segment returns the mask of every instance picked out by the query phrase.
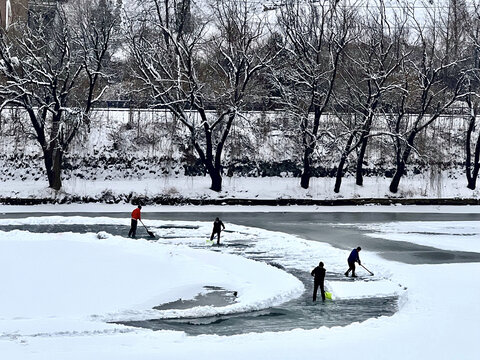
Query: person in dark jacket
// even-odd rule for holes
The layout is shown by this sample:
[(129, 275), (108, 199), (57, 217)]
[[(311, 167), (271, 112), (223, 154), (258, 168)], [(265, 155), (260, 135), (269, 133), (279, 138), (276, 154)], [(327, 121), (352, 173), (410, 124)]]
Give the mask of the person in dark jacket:
[(142, 206), (140, 205), (138, 205), (138, 207), (132, 211), (131, 218), (131, 227), (128, 234), (129, 237), (135, 238), (138, 221), (139, 220), (141, 219), (141, 212)]
[(352, 271), (352, 277), (356, 277), (355, 272), (355, 262), (358, 262), (361, 266), (361, 262), (359, 256), (359, 252), (361, 251), (361, 247), (357, 247), (357, 248), (352, 250), (347, 260), (349, 267), (349, 269), (345, 272), (345, 276), (349, 277), (348, 276), (350, 271)]
[(221, 243), (220, 242), (220, 235), (222, 228), (225, 229), (225, 227), (222, 221), (217, 217), (214, 222), (213, 225), (213, 230), (211, 235), (210, 240), (214, 240), (213, 239), (216, 233), (217, 235), (217, 244)]
[(314, 284), (313, 297), (313, 301), (317, 301), (316, 300), (318, 288), (319, 286), (321, 291), (322, 300), (325, 301), (324, 280), (326, 271), (324, 267), (324, 263), (320, 261), (319, 265), (312, 270), (311, 275), (314, 276)]

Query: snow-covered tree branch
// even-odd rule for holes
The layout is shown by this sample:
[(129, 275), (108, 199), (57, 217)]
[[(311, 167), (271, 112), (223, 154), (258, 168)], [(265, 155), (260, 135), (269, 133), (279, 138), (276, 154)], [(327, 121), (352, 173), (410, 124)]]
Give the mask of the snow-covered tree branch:
[(93, 104), (99, 80), (103, 75), (102, 70), (115, 20), (107, 16), (113, 9), (113, 5), (104, 0), (96, 1), (81, 1), (74, 4), (57, 5), (53, 10), (31, 12), (28, 22), (19, 23), (0, 34), (0, 71), (5, 81), (0, 82), (0, 94), (4, 104), (11, 104), (23, 108), (27, 114), (43, 153), (46, 171), (50, 187), (58, 191), (62, 185), (61, 176), (63, 155), (82, 127), (88, 123), (88, 114)]

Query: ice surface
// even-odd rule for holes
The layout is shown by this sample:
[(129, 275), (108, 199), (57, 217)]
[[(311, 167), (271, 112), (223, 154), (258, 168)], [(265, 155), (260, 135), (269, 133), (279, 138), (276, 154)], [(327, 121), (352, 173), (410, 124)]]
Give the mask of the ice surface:
[(372, 224), (357, 226), (363, 230), (372, 231), (368, 236), (380, 238), (387, 240), (402, 241), (448, 250), (480, 252), (480, 223), (472, 221), (441, 222), (431, 221), (413, 221), (411, 222), (396, 222), (377, 224)]
[[(0, 353), (4, 359), (159, 359), (190, 359), (194, 355), (196, 359), (299, 359), (322, 353), (331, 358), (380, 359), (478, 359), (477, 351), (480, 287), (475, 279), (480, 273), (480, 264), (410, 265), (386, 261), (373, 254), (364, 254), (361, 261), (374, 265), (376, 281), (332, 281), (328, 284), (337, 297), (381, 296), (396, 293), (400, 295), (400, 311), (393, 316), (373, 319), (343, 327), (297, 330), (275, 333), (249, 334), (226, 337), (208, 335), (189, 337), (179, 332), (165, 331), (156, 332), (104, 323), (105, 319), (147, 315), (152, 304), (194, 297), (207, 284), (229, 289), (239, 289), (238, 306), (261, 306), (285, 300), (301, 290), (297, 281), (280, 269), (225, 253), (202, 250), (212, 225), (199, 223), (195, 231), (183, 228), (174, 229), (162, 228), (166, 222), (152, 222), (155, 233), (166, 236), (157, 242), (125, 239), (114, 235), (100, 240), (96, 234), (40, 234), (17, 230), (0, 233)], [(325, 259), (329, 271), (339, 271), (344, 268), (345, 253), (328, 245), (304, 240), (293, 236), (258, 229), (228, 226), (234, 232), (225, 234), (225, 243), (236, 243), (246, 238), (254, 243), (255, 251), (275, 255), (284, 254), (282, 266), (307, 270), (320, 258)], [(478, 239), (468, 235), (477, 226), (448, 222), (432, 230), (456, 239), (467, 248), (478, 246)], [(109, 221), (128, 226), (128, 219), (33, 218), (26, 220), (1, 219), (1, 224), (42, 223), (54, 222), (103, 224)], [(386, 235), (399, 232), (404, 226), (383, 228), (378, 224), (366, 231), (381, 231)], [(417, 232), (432, 231), (418, 225)], [(418, 237), (412, 236), (409, 241), (415, 242)], [(194, 236), (187, 238), (189, 230)], [(167, 234), (179, 237), (167, 238)]]

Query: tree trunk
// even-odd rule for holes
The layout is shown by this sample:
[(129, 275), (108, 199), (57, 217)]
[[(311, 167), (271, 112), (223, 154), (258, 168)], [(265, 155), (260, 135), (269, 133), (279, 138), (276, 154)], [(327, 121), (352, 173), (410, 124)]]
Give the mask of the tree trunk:
[[(476, 109), (471, 108), (471, 113), (469, 125), (467, 130), (466, 143), (466, 167), (467, 187), (472, 190), (475, 190), (476, 184), (477, 179), (480, 168), (480, 135), (477, 139), (474, 154), (474, 162), (472, 167), (472, 158), (471, 151), (472, 135), (475, 129), (476, 117)], [(472, 107), (471, 101), (468, 106)]]
[(210, 174), (211, 180), (211, 185), (210, 189), (214, 191), (219, 192), (222, 190), (222, 178), (219, 173), (212, 173), (214, 174)]
[(361, 135), (361, 140), (360, 138), (361, 144), (360, 151), (357, 159), (356, 168), (356, 184), (363, 187), (363, 163), (365, 156), (367, 146), (368, 142), (368, 135), (370, 134), (372, 125), (373, 119), (377, 105), (378, 105), (378, 101), (380, 94), (377, 93), (373, 98), (372, 102), (368, 101), (369, 109), (368, 113), (364, 115), (365, 119), (365, 123), (362, 130)]
[[(222, 159), (222, 154), (226, 141), (228, 137), (234, 121), (236, 117), (236, 112), (233, 112), (228, 115), (228, 119), (224, 130), (215, 152), (215, 160), (214, 164), (209, 171), (212, 183), (211, 184), (211, 190), (218, 192), (222, 191), (222, 180), (221, 171), (222, 167), (221, 163)], [(209, 143), (212, 144), (211, 135), (211, 131), (207, 134)], [(213, 152), (213, 147), (211, 147), (211, 148)], [(209, 155), (206, 156), (209, 158)]]
[(314, 113), (313, 125), (311, 134), (309, 134), (307, 130), (308, 126), (308, 113), (306, 116), (305, 120), (303, 124), (303, 141), (304, 149), (303, 166), (303, 170), (300, 184), (302, 188), (307, 189), (309, 188), (309, 182), (312, 176), (312, 156), (314, 152), (316, 145), (317, 140), (316, 138), (318, 131), (320, 123), (320, 119), (324, 109), (317, 105), (313, 105)]
[(304, 152), (303, 165), (303, 171), (301, 177), (301, 187), (305, 189), (309, 189), (309, 182), (312, 175), (311, 168), (311, 154), (313, 153), (313, 149), (311, 147), (307, 147)]
[(471, 190), (475, 190), (476, 188), (476, 178), (471, 177), (467, 179), (468, 183), (467, 184), (467, 188)]
[(207, 130), (209, 131), (205, 131), (207, 144), (206, 155), (200, 146), (196, 141), (193, 141), (194, 148), (195, 148), (211, 180), (211, 185), (210, 189), (217, 192), (221, 191), (222, 187), (221, 167), (219, 162), (218, 166), (214, 166), (214, 161), (212, 151), (211, 131)]
[(222, 189), (222, 185), (221, 166), (216, 167), (213, 163), (212, 156), (205, 156), (198, 143), (193, 143), (207, 172), (210, 177), (211, 181), (211, 185), (210, 189), (219, 193)]
[(214, 191), (219, 192), (222, 190), (222, 177), (220, 173), (220, 169), (217, 169), (213, 167), (212, 166), (208, 172), (211, 179), (211, 185), (210, 189)]
[(397, 193), (400, 180), (403, 175), (405, 168), (405, 164), (402, 160), (397, 166), (396, 172), (395, 173), (390, 184), (389, 188), (390, 192), (395, 193)]
[(334, 188), (334, 192), (337, 193), (340, 191), (341, 184), (343, 175), (343, 171), (348, 155), (353, 149), (351, 149), (352, 143), (355, 138), (357, 132), (353, 132), (349, 137), (341, 157), (338, 167), (336, 175), (336, 180)]
[(343, 170), (347, 157), (347, 155), (346, 154), (342, 154), (341, 160), (340, 160), (336, 175), (336, 179), (335, 183), (334, 190), (335, 193), (339, 193), (343, 176)]
[(476, 187), (476, 183), (480, 169), (480, 135), (477, 139), (475, 148), (473, 170), (469, 179), (468, 180), (468, 188), (474, 191)]
[(480, 164), (478, 158), (479, 160), (480, 154), (479, 155), (480, 147), (480, 138), (478, 139), (477, 140), (477, 146), (475, 155), (476, 161), (474, 168), (472, 179), (472, 185), (471, 189), (474, 190), (476, 186), (476, 182), (478, 177), (478, 175), (480, 168)]
[(61, 189), (62, 185), (62, 181), (61, 176), (62, 169), (63, 151), (60, 149), (54, 147), (44, 151), (44, 161), (48, 179), (49, 183), (49, 187), (57, 191)]
[(472, 176), (471, 151), (471, 140), (475, 122), (475, 118), (471, 115), (469, 125), (467, 130), (466, 139), (465, 149), (466, 153), (466, 168), (467, 186), (469, 189), (474, 190), (476, 186), (476, 180)]
[(390, 192), (397, 193), (400, 180), (404, 173), (409, 156), (413, 147), (415, 136), (416, 138), (417, 131), (412, 131), (409, 136), (407, 140), (407, 144), (403, 152), (402, 157), (400, 161), (397, 165), (397, 168), (389, 187)]
[(356, 170), (356, 184), (360, 186), (363, 186), (363, 161), (365, 156), (368, 140), (369, 139), (364, 137), (362, 141), (362, 142), (359, 154), (357, 159)]

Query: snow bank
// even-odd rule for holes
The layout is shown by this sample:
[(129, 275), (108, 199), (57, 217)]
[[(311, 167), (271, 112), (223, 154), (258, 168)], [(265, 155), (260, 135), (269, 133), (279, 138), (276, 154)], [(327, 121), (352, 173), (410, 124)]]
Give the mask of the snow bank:
[(352, 299), (365, 298), (378, 297), (397, 296), (404, 293), (401, 291), (407, 289), (400, 284), (396, 284), (387, 279), (374, 281), (368, 281), (363, 278), (350, 281), (330, 281), (329, 285), (334, 299)]
[[(38, 332), (48, 332), (50, 318), (108, 320), (113, 321), (134, 320), (165, 317), (190, 316), (202, 316), (255, 310), (277, 305), (301, 294), (304, 290), (303, 284), (294, 277), (276, 268), (237, 256), (173, 245), (157, 244), (143, 240), (131, 240), (113, 236), (101, 240), (94, 234), (59, 233), (55, 234), (35, 234), (23, 231), (0, 232), (0, 270), (3, 295), (0, 299), (0, 329), (13, 329), (19, 324), (17, 320), (21, 319), (23, 324), (36, 322)], [(239, 293), (234, 304), (223, 307), (197, 307), (181, 311), (154, 311), (152, 307), (181, 298), (189, 300), (202, 291), (205, 286), (216, 286)]]
[[(347, 206), (320, 206), (304, 205), (274, 206), (210, 205), (148, 205), (148, 212), (166, 212), (170, 213), (195, 212), (223, 212), (227, 213), (232, 212), (309, 212), (316, 212), (320, 213), (331, 212), (337, 212), (341, 213), (346, 212), (363, 212), (370, 213), (374, 212), (387, 213), (412, 213), (475, 214), (480, 213), (480, 206), (467, 206), (407, 205), (394, 204), (392, 205), (381, 205), (369, 204), (371, 205)], [(90, 213), (116, 213), (121, 212), (130, 213), (132, 210), (132, 204), (127, 204), (75, 203), (77, 204), (53, 204), (31, 205), (0, 205), (0, 213), (6, 214), (15, 213), (64, 213), (66, 212), (77, 213), (85, 212)]]
[(308, 189), (301, 188), (299, 184), (299, 178), (275, 177), (223, 177), (222, 192), (215, 192), (210, 190), (211, 182), (209, 176), (168, 176), (158, 179), (151, 179), (145, 178), (129, 180), (87, 180), (76, 178), (63, 181), (62, 191), (56, 192), (48, 188), (48, 183), (44, 181), (24, 180), (26, 181), (10, 180), (3, 181), (0, 191), (0, 198), (37, 198), (56, 199), (60, 202), (67, 196), (74, 196), (79, 198), (104, 199), (110, 198), (128, 202), (131, 197), (146, 198), (164, 197), (169, 198), (202, 199), (265, 199), (269, 200), (282, 199), (317, 199), (322, 200), (376, 198), (408, 199), (417, 198), (424, 199), (453, 198), (478, 199), (480, 195), (480, 189), (472, 191), (466, 187), (464, 177), (450, 178), (447, 173), (442, 176), (440, 183), (434, 186), (430, 183), (429, 176), (422, 174), (403, 177), (397, 194), (389, 192), (390, 178), (365, 178), (363, 186), (355, 185), (355, 177), (346, 177), (342, 182), (342, 187), (339, 193), (333, 193), (335, 178), (322, 177), (318, 178), (312, 178)]

